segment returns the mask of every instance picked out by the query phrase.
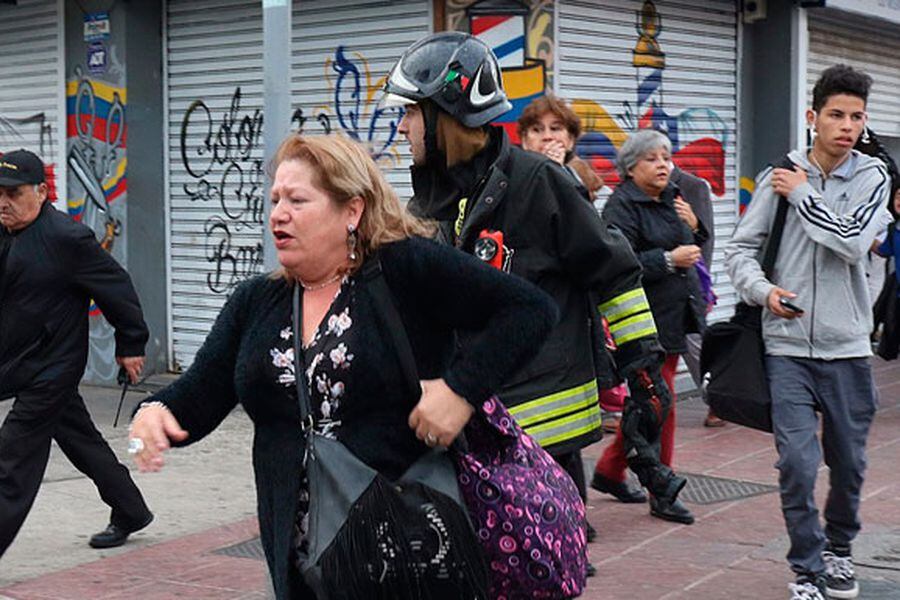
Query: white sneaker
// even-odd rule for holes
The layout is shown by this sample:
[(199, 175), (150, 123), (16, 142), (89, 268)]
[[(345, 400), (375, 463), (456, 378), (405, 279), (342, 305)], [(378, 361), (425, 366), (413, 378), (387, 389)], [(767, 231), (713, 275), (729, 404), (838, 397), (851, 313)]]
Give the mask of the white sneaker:
[(792, 594), (790, 600), (826, 600), (826, 598), (823, 594), (821, 589), (811, 582), (806, 582), (802, 583), (790, 583), (788, 586)]
[(842, 600), (857, 598), (859, 594), (859, 587), (855, 577), (853, 562), (851, 556), (839, 556), (827, 550), (822, 555), (826, 568), (826, 590), (830, 598)]

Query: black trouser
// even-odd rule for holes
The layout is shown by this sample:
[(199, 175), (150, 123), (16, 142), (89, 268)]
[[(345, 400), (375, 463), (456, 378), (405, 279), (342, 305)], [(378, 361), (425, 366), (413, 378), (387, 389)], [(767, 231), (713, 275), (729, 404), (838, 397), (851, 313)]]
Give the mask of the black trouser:
[(0, 557), (5, 553), (24, 521), (36, 497), (49, 457), (51, 438), (56, 440), (60, 448), (75, 467), (93, 481), (103, 501), (112, 508), (111, 522), (126, 529), (132, 529), (144, 523), (149, 517), (149, 510), (125, 466), (121, 464), (92, 422), (83, 400), (74, 387), (62, 388), (40, 384), (19, 393), (0, 430)]
[(587, 491), (586, 482), (581, 450), (579, 449), (561, 454), (552, 455), (554, 459), (569, 475), (575, 484), (579, 494), (585, 503), (587, 499)]

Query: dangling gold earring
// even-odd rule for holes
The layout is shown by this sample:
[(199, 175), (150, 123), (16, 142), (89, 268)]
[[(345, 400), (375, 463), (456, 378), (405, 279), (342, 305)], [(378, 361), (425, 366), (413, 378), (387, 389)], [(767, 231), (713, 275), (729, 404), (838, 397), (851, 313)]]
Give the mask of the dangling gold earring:
[(356, 250), (358, 239), (358, 235), (356, 230), (356, 226), (351, 223), (347, 227), (347, 235), (348, 257), (350, 261), (356, 261), (357, 257)]

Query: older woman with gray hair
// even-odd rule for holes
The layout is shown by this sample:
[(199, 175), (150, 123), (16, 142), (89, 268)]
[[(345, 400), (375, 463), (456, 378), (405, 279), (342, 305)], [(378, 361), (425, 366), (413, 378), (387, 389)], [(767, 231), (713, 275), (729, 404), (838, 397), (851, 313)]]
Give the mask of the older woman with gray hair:
[[(604, 208), (603, 217), (620, 229), (629, 241), (643, 268), (643, 282), (666, 358), (662, 373), (673, 397), (673, 404), (659, 431), (660, 460), (664, 465), (672, 466), (675, 427), (674, 378), (679, 356), (687, 351), (685, 335), (690, 332), (702, 333), (705, 326), (705, 305), (694, 265), (701, 257), (700, 245), (707, 239), (707, 231), (670, 180), (671, 143), (665, 135), (655, 130), (642, 130), (632, 134), (619, 150), (617, 167), (624, 181), (614, 191)], [(613, 444), (608, 447), (596, 465), (593, 488), (612, 494), (622, 501), (636, 501), (638, 491), (626, 489), (623, 432), (619, 431)], [(680, 501), (664, 502), (650, 497), (651, 514), (664, 519), (689, 524), (693, 522), (693, 515)]]

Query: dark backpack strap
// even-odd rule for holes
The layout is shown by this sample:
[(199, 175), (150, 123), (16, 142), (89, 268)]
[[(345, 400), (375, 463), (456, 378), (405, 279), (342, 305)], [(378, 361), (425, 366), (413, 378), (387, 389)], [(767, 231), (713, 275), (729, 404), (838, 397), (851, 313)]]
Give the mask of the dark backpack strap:
[[(785, 224), (788, 206), (788, 202), (784, 196), (779, 196), (776, 214), (772, 229), (770, 233), (761, 265), (767, 279), (771, 280), (772, 273), (777, 256)], [(793, 169), (795, 165), (786, 155), (775, 167), (789, 169)]]
[(421, 386), (413, 352), (402, 320), (397, 310), (393, 295), (384, 278), (380, 259), (376, 253), (368, 259), (362, 269), (362, 274), (367, 283), (379, 314), (392, 339), (400, 366), (405, 380), (410, 392), (414, 398), (418, 399), (421, 394)]

